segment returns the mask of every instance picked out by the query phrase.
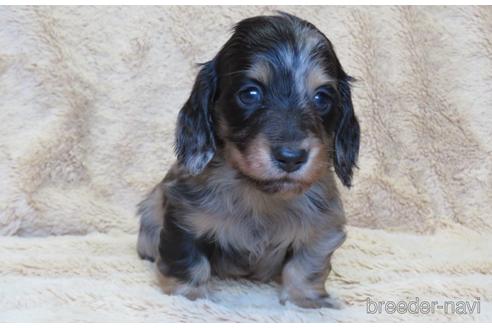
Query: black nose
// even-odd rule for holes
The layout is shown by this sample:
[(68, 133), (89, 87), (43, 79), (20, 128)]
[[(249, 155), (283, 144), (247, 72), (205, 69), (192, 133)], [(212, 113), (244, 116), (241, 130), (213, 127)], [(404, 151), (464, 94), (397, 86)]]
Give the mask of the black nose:
[(282, 146), (273, 148), (272, 153), (278, 167), (287, 172), (293, 172), (299, 169), (307, 160), (308, 156), (308, 152), (303, 149), (298, 149)]

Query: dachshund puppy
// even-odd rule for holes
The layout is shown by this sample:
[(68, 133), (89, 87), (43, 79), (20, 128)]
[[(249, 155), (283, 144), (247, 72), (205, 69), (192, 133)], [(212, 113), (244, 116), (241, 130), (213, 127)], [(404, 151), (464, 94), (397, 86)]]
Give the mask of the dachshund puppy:
[(282, 285), (280, 300), (282, 304), (289, 301), (302, 307), (329, 307), (335, 304), (325, 290), (324, 284), (331, 268), (330, 257), (345, 239), (343, 207), (336, 187), (335, 173), (346, 187), (350, 187), (353, 169), (356, 164), (359, 147), (359, 125), (352, 106), (350, 84), (351, 79), (344, 71), (329, 40), (313, 25), (292, 15), (281, 13), (274, 16), (261, 16), (245, 19), (236, 25), (232, 36), (212, 60), (202, 64), (191, 94), (178, 115), (175, 146), (177, 161), (165, 177), (138, 207), (141, 222), (138, 240), (138, 253), (141, 258), (155, 261), (162, 278), (170, 288), (167, 292), (183, 295), (191, 299), (206, 296), (210, 276), (245, 278), (264, 281), (278, 278)]

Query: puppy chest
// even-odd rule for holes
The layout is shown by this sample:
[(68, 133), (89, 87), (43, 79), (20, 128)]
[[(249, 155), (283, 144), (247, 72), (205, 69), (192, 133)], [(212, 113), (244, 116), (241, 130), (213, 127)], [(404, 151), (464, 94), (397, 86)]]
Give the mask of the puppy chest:
[(222, 277), (241, 277), (254, 279), (263, 281), (267, 281), (280, 274), (287, 255), (289, 250), (289, 247), (272, 247), (271, 245), (255, 249), (245, 250), (241, 250), (230, 248), (224, 248), (219, 245), (215, 245), (215, 250), (211, 255), (209, 259), (214, 273)]
[(235, 249), (243, 251), (248, 251), (258, 255), (270, 249), (282, 248), (286, 248), (293, 243), (295, 243), (304, 238), (303, 230), (298, 223), (288, 220), (279, 220), (279, 218), (263, 217), (254, 217), (236, 214), (227, 216), (223, 215), (211, 214), (197, 212), (191, 213), (185, 218), (187, 228), (198, 238), (205, 237), (213, 241), (225, 249)]

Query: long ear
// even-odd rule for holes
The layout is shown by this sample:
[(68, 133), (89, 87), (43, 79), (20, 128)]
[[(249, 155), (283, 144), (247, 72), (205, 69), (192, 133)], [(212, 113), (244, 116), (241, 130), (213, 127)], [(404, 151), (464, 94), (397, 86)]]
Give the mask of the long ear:
[(334, 161), (335, 171), (342, 182), (345, 186), (350, 187), (352, 178), (353, 168), (357, 162), (359, 150), (360, 130), (359, 124), (354, 112), (352, 103), (350, 85), (351, 78), (343, 72), (343, 77), (338, 84), (338, 87), (341, 100), (340, 104), (341, 108), (341, 114), (336, 125), (335, 140), (335, 156)]
[(196, 175), (203, 171), (215, 154), (216, 148), (215, 131), (214, 133), (212, 114), (213, 104), (217, 87), (217, 76), (215, 68), (215, 63), (213, 60), (201, 65), (201, 68), (197, 76), (190, 96), (179, 113), (175, 135), (175, 150), (179, 164), (183, 166), (188, 170), (190, 174)]

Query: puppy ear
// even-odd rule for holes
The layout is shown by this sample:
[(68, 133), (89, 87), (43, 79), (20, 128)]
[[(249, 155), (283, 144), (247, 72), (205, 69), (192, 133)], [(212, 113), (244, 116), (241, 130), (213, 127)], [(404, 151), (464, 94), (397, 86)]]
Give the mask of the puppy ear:
[(350, 83), (353, 79), (344, 73), (343, 72), (343, 77), (338, 84), (338, 86), (340, 97), (340, 103), (341, 113), (336, 124), (335, 138), (334, 143), (335, 155), (334, 160), (335, 172), (345, 186), (350, 187), (352, 178), (353, 168), (357, 162), (359, 150), (360, 130), (359, 124), (354, 112), (351, 97)]
[(191, 174), (196, 175), (203, 171), (215, 154), (216, 148), (215, 132), (213, 126), (212, 110), (213, 108), (217, 86), (217, 76), (215, 68), (214, 60), (201, 64), (201, 68), (196, 78), (191, 94), (179, 113), (178, 118), (175, 135), (175, 150), (179, 164), (183, 166)]

